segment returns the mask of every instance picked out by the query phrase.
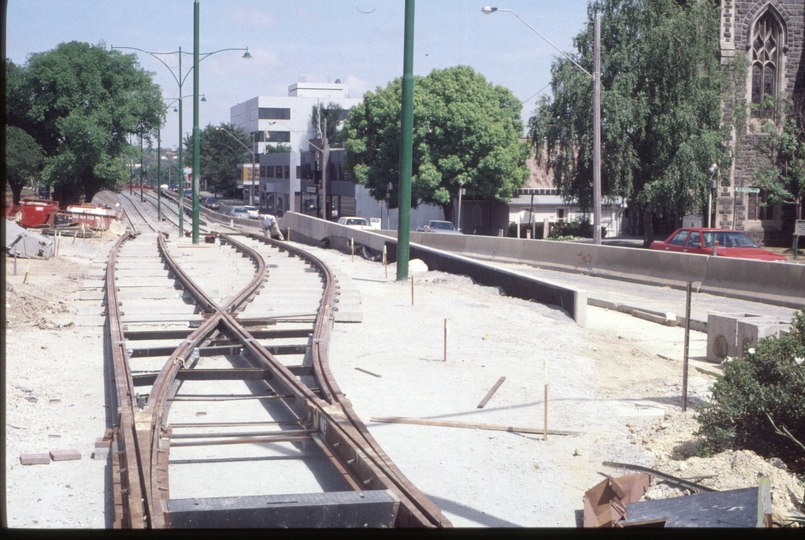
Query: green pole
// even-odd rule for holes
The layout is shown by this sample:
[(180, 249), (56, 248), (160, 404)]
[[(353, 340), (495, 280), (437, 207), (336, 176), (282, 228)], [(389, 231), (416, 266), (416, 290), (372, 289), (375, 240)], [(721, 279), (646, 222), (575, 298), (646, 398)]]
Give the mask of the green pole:
[[(158, 128), (158, 143), (157, 166), (157, 183), (156, 187), (158, 199), (158, 222), (161, 222), (161, 159), (161, 124)], [(160, 118), (160, 125), (162, 120)]]
[(408, 280), (410, 223), (411, 193), (412, 159), (413, 107), (413, 52), (415, 0), (406, 0), (405, 7), (404, 56), (404, 71), (402, 83), (400, 171), (399, 192), (398, 196), (399, 206), (398, 240), (397, 245), (397, 281)]
[(140, 157), (141, 155), (140, 166), (141, 164), (140, 171), (140, 188), (141, 204), (144, 200), (143, 193), (143, 145), (142, 133), (140, 136), (140, 148), (141, 152)]
[(179, 202), (179, 238), (181, 239), (184, 235), (184, 185), (183, 147), (184, 145), (183, 121), (182, 123), (183, 116), (182, 81), (182, 54), (181, 47), (179, 47), (179, 130), (180, 134), (179, 155), (179, 160), (180, 176), (178, 188)]
[(199, 1), (195, 0), (194, 5), (194, 71), (193, 114), (194, 118), (193, 133), (193, 182), (192, 187), (193, 209), (192, 238), (192, 244), (199, 244), (199, 179), (200, 157), (199, 126), (199, 6)]

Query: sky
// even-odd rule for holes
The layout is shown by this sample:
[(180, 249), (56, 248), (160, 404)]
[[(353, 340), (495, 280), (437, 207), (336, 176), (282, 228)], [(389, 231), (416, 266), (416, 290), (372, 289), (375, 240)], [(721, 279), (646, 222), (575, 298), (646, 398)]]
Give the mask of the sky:
[[(222, 51), (199, 62), (200, 93), (208, 100), (200, 104), (200, 127), (230, 121), (230, 107), (257, 96), (287, 96), (289, 85), (304, 80), (308, 82), (334, 82), (337, 78), (349, 85), (350, 98), (385, 87), (403, 73), (405, 0), (200, 0), (200, 53), (247, 47), (253, 59), (242, 59), (243, 51)], [(121, 52), (138, 54), (140, 66), (154, 75), (155, 82), (161, 86), (167, 103), (180, 96), (177, 78), (187, 75), (192, 64), (194, 4), (193, 0), (8, 0), (6, 55), (13, 63), (24, 64), (30, 54), (54, 49), (60, 42), (79, 41), (107, 47), (131, 47), (157, 53), (183, 50), (182, 72), (178, 72), (178, 54), (158, 55), (167, 66), (149, 54), (128, 50)], [(532, 114), (539, 93), (550, 93), (550, 65), (560, 53), (513, 14), (500, 11), (486, 16), (480, 9), (496, 0), (420, 0), (415, 6), (413, 74), (425, 76), (433, 70), (467, 64), (491, 83), (509, 88), (523, 103), (523, 120)], [(573, 53), (572, 38), (581, 32), (587, 18), (587, 0), (540, 1), (532, 0), (500, 0), (506, 3), (490, 5), (511, 10), (562, 51)], [(179, 142), (178, 114), (170, 107), (162, 135), (163, 147), (175, 147)], [(184, 100), (183, 131), (192, 132), (192, 99)], [(193, 94), (193, 75), (188, 76), (181, 89), (185, 97)]]

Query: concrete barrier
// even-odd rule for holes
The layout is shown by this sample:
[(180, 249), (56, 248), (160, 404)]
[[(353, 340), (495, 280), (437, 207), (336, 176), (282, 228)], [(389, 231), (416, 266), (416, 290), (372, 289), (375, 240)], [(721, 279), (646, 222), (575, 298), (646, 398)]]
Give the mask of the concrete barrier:
[[(469, 276), (477, 282), (487, 286), (501, 286), (508, 295), (563, 308), (579, 326), (586, 326), (587, 293), (528, 275), (495, 267), (489, 264), (416, 242), (444, 245), (443, 236), (456, 237), (448, 245), (455, 249), (460, 246), (466, 248), (469, 241), (495, 240), (491, 238), (423, 233), (412, 233), (410, 240), (410, 257), (421, 259), (428, 265), (429, 269)], [(291, 228), (291, 240), (312, 245), (319, 245), (323, 242), (329, 242), (330, 246), (342, 249), (349, 245), (349, 238), (354, 238), (356, 246), (364, 245), (374, 250), (382, 252), (383, 246), (388, 245), (389, 262), (396, 261), (396, 236), (387, 232), (351, 228), (308, 216), (287, 212), (279, 222), (284, 232)]]
[[(753, 301), (759, 301), (797, 309), (805, 308), (805, 265), (759, 261), (653, 250), (582, 243), (464, 235), (411, 232), (409, 242), (435, 249), (457, 253), (483, 260), (524, 264), (556, 270), (587, 274), (595, 276), (684, 289), (688, 281), (696, 283), (696, 291)], [(340, 232), (332, 227), (348, 228), (319, 220), (322, 228), (310, 233), (320, 239), (329, 235), (352, 234), (356, 242), (381, 251), (383, 238), (396, 238), (396, 231), (374, 231), (363, 236), (364, 231), (351, 229), (353, 233)], [(286, 214), (289, 220), (296, 220), (299, 214)]]

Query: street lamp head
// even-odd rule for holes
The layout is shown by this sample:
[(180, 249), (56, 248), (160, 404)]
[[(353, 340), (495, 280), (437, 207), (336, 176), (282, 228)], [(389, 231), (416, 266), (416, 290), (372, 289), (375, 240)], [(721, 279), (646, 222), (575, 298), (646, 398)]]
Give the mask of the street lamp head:
[(205, 96), (203, 94), (200, 100), (200, 101), (205, 102), (207, 101)]
[(709, 169), (710, 174), (714, 174), (718, 171), (718, 167), (716, 163), (713, 163)]
[(244, 59), (251, 59), (252, 57), (247, 49), (243, 56), (241, 57)]
[(482, 13), (486, 14), (488, 15), (493, 13), (499, 9), (496, 7), (491, 7), (487, 6), (482, 8)]

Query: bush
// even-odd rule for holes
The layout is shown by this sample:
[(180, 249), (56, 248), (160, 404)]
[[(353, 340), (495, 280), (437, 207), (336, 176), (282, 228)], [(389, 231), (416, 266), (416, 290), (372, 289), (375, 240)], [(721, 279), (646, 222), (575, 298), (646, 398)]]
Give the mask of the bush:
[(791, 321), (792, 333), (788, 336), (763, 338), (745, 353), (743, 358), (726, 362), (723, 375), (718, 378), (711, 390), (712, 396), (709, 402), (696, 408), (696, 418), (700, 425), (698, 432), (700, 452), (705, 455), (729, 449), (749, 449), (767, 458), (778, 457), (787, 463), (790, 468), (799, 472), (805, 471), (805, 452), (796, 442), (776, 431), (770, 417), (779, 429), (786, 428), (795, 439), (805, 442), (805, 345), (805, 311), (798, 311)]
[[(581, 216), (569, 222), (559, 222), (551, 223), (548, 239), (555, 240), (571, 240), (581, 238), (593, 238), (593, 227), (587, 216)], [(539, 239), (543, 239), (543, 222), (532, 223), (520, 223), (520, 238), (526, 238), (526, 230), (533, 228), (531, 238)], [(507, 235), (509, 237), (517, 237), (517, 223), (510, 223)], [(606, 234), (606, 227), (602, 227), (602, 239)]]

